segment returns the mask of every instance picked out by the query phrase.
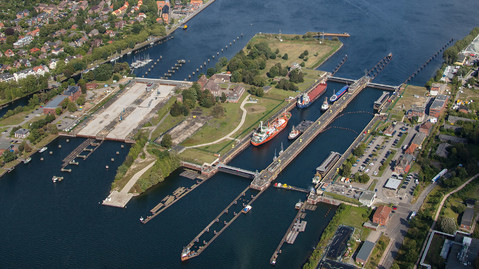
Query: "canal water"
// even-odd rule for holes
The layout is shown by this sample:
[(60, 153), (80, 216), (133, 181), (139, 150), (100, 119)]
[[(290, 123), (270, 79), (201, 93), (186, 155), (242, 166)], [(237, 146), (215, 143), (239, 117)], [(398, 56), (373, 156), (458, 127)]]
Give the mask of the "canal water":
[[(14, 268), (212, 268), (269, 268), (269, 260), (296, 213), (294, 205), (304, 194), (271, 188), (253, 203), (253, 209), (247, 214), (240, 217), (207, 249), (198, 257), (184, 263), (180, 262), (181, 249), (198, 233), (251, 182), (247, 179), (219, 173), (146, 225), (140, 224), (138, 219), (178, 187), (191, 185), (193, 181), (179, 176), (180, 170), (142, 196), (134, 198), (125, 209), (105, 207), (98, 204), (107, 196), (117, 168), (127, 154), (128, 146), (122, 148), (119, 142), (106, 142), (86, 160), (73, 167), (71, 173), (60, 173), (61, 160), (83, 140), (60, 138), (51, 143), (47, 151), (33, 156), (31, 163), (22, 165), (0, 179), (0, 253), (1, 267)], [(246, 1), (218, 0), (188, 23), (188, 31), (180, 30), (174, 33), (174, 39), (125, 58), (129, 63), (136, 57), (164, 58), (147, 77), (160, 77), (180, 58), (188, 61), (172, 78), (183, 80), (204, 62), (236, 37), (244, 36), (218, 56), (232, 57), (257, 32), (303, 33), (307, 31), (348, 32), (352, 37), (343, 39), (344, 47), (319, 69), (331, 71), (346, 53), (349, 59), (337, 75), (357, 79), (390, 51), (394, 55), (391, 63), (374, 82), (397, 85), (403, 81), (452, 37), (458, 39), (467, 34), (479, 21), (475, 13), (479, 5), (476, 0), (452, 1), (354, 1), (310, 0), (294, 3), (283, 0)], [(332, 128), (322, 133), (278, 176), (277, 181), (305, 188), (309, 187), (315, 169), (332, 150), (342, 153), (373, 116), (367, 113), (346, 113), (331, 125), (349, 128), (356, 131)], [(315, 212), (308, 213), (306, 232), (300, 234), (294, 246), (285, 245), (275, 267), (282, 268), (298, 268), (304, 263), (334, 213), (334, 207), (322, 203)], [(287, 130), (268, 143), (258, 148), (249, 147), (232, 161), (231, 165), (253, 170), (264, 170), (281, 146), (288, 147)], [(367, 88), (354, 100), (345, 112), (372, 111), (373, 102), (380, 96), (381, 91)], [(320, 108), (324, 96), (304, 111), (295, 109), (288, 129), (304, 119), (314, 120), (321, 114)], [(412, 83), (422, 86), (441, 63), (437, 58)], [(343, 85), (330, 82), (325, 97)], [(55, 175), (65, 177), (62, 183), (53, 184), (50, 178)], [(136, 74), (140, 76), (148, 69), (139, 69)]]

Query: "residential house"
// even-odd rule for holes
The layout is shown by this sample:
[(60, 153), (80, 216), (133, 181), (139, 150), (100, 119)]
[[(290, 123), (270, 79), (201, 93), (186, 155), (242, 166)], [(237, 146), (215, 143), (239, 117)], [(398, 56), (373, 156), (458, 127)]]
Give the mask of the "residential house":
[(453, 63), (455, 64), (453, 65), (462, 66), (466, 63), (466, 59), (467, 59), (465, 55), (461, 53), (458, 56), (457, 61)]
[(14, 138), (25, 139), (30, 134), (29, 130), (23, 128), (16, 130), (14, 136), (16, 137)]
[(449, 96), (445, 95), (438, 95), (435, 99), (431, 105), (429, 109), (429, 114), (430, 116), (438, 118), (442, 113), (445, 110)]
[(96, 36), (99, 35), (99, 31), (97, 29), (93, 29), (88, 35), (90, 37)]
[(8, 73), (0, 73), (0, 82), (6, 82), (11, 80), (15, 80), (15, 78), (12, 74)]
[(398, 160), (394, 168), (394, 172), (398, 173), (399, 174), (403, 174), (409, 172), (410, 169), (413, 161), (414, 160), (414, 156), (410, 154), (403, 154)]
[(30, 49), (30, 53), (32, 54), (37, 52), (41, 50), (40, 49), (35, 47), (35, 48)]
[(80, 97), (81, 93), (80, 87), (76, 86), (70, 86), (63, 92), (63, 96), (64, 95), (68, 97), (70, 101), (74, 102), (75, 101)]
[(49, 72), (49, 68), (48, 67), (44, 65), (40, 65), (40, 66), (33, 67), (33, 70), (37, 76), (44, 75)]
[(104, 42), (100, 39), (96, 39), (91, 42), (91, 46), (92, 48), (96, 47), (100, 47), (103, 43)]
[(33, 37), (29, 35), (26, 36), (18, 40), (14, 43), (13, 42), (13, 46), (16, 50), (17, 49), (30, 44), (33, 40)]
[(243, 86), (239, 85), (238, 85), (235, 87), (227, 93), (227, 102), (236, 103), (238, 102), (244, 92), (245, 92), (245, 88)]
[(197, 8), (203, 4), (203, 1), (201, 0), (191, 0), (190, 3), (190, 5), (195, 6), (193, 7)]
[(419, 126), (419, 132), (423, 133), (427, 135), (429, 135), (430, 131), (431, 130), (433, 125), (432, 122), (428, 121), (424, 123)]
[(28, 76), (31, 75), (35, 75), (35, 73), (32, 68), (29, 68), (18, 72), (14, 74), (15, 79), (17, 82), (22, 79), (24, 79)]
[(115, 37), (116, 34), (117, 33), (112, 30), (107, 30), (105, 34), (109, 36), (111, 38)]
[(419, 132), (415, 134), (410, 144), (406, 150), (405, 153), (408, 154), (413, 154), (416, 149), (420, 147), (427, 136), (427, 135), (421, 132)]
[(205, 75), (202, 75), (198, 80), (197, 82), (200, 86), (202, 89), (208, 81), (208, 80)]
[(412, 106), (411, 109), (406, 112), (406, 118), (410, 119), (414, 117), (417, 117), (417, 121), (419, 122), (423, 122), (425, 117), (425, 107), (423, 106)]
[(119, 29), (123, 29), (123, 28), (126, 24), (126, 22), (122, 20), (115, 23), (115, 28)]
[(369, 207), (373, 204), (374, 200), (376, 197), (376, 193), (372, 191), (364, 191), (359, 198), (359, 202), (364, 205)]
[(446, 85), (442, 83), (432, 83), (431, 87), (430, 88), (430, 95), (432, 96), (436, 96), (440, 93), (443, 93)]
[(61, 107), (61, 103), (69, 96), (62, 95), (58, 95), (60, 96), (57, 96), (49, 102), (43, 107), (43, 112), (44, 114), (48, 114), (55, 115), (56, 113), (56, 109), (57, 107)]
[(361, 264), (364, 265), (366, 264), (375, 246), (375, 243), (369, 241), (365, 241), (361, 247), (357, 255), (355, 260), (356, 262)]
[(379, 206), (376, 210), (373, 216), (373, 223), (380, 225), (387, 225), (388, 220), (389, 222), (391, 211), (392, 213), (392, 208), (388, 206)]
[(52, 50), (52, 54), (56, 56), (64, 52), (64, 49), (62, 48), (56, 48)]
[(474, 208), (467, 207), (464, 212), (462, 217), (461, 220), (460, 228), (465, 230), (470, 231), (473, 225), (474, 219)]

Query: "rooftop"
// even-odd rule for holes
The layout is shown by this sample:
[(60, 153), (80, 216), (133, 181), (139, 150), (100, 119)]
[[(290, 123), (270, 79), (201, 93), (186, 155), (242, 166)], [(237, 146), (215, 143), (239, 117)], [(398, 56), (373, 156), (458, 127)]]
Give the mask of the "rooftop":
[(57, 108), (64, 99), (68, 97), (64, 95), (60, 95), (58, 96), (57, 96), (45, 105), (44, 108)]
[(401, 183), (401, 180), (390, 178), (387, 182), (385, 186), (383, 187), (390, 189), (397, 190), (397, 189)]
[(461, 221), (461, 225), (463, 225), (472, 226), (474, 215), (474, 209), (472, 208), (466, 208), (463, 214)]
[(356, 259), (361, 259), (359, 260), (367, 261), (375, 245), (374, 243), (369, 241), (365, 241), (359, 251), (356, 257)]

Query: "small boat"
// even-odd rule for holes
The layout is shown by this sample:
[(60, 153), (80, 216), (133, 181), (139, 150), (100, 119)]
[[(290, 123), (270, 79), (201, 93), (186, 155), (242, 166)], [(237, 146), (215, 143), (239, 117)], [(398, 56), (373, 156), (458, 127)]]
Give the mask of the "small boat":
[(190, 250), (190, 248), (188, 247), (184, 247), (182, 251), (181, 257), (181, 261), (185, 261), (195, 256), (195, 252)]
[(295, 205), (295, 209), (300, 209), (303, 204), (303, 203), (300, 199)]
[(242, 213), (246, 213), (245, 214), (249, 212), (252, 208), (252, 206), (251, 205), (247, 205), (242, 211)]
[(321, 107), (321, 111), (325, 111), (328, 110), (329, 107), (328, 98), (326, 97), (324, 102), (323, 103)]
[(142, 218), (141, 216), (139, 220), (141, 221), (139, 222), (141, 222), (145, 221), (144, 220), (143, 216)]
[(48, 148), (47, 147), (43, 147), (37, 152), (41, 153), (47, 150)]
[(296, 138), (300, 135), (301, 132), (298, 130), (294, 128), (294, 125), (291, 131), (288, 136), (288, 139), (292, 140)]
[(54, 176), (53, 175), (52, 180), (54, 183), (59, 182), (61, 182), (63, 179), (63, 177), (60, 177)]
[(184, 31), (185, 30), (189, 27), (185, 24), (184, 26), (183, 26)]
[(317, 184), (321, 181), (321, 177), (322, 178), (320, 173), (318, 171), (313, 178), (312, 181), (313, 184)]
[(31, 161), (31, 157), (26, 158), (28, 159), (23, 160), (23, 163), (26, 164), (30, 162)]

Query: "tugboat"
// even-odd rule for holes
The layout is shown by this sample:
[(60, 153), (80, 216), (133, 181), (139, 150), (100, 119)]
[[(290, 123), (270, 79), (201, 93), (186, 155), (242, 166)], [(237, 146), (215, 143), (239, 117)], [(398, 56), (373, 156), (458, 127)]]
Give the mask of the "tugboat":
[(187, 30), (188, 26), (186, 24), (183, 26), (183, 30)]
[(246, 213), (245, 214), (249, 212), (252, 208), (252, 206), (251, 205), (247, 205), (242, 211), (242, 213)]
[(295, 205), (295, 209), (300, 209), (303, 204), (303, 203), (300, 199)]
[(328, 98), (326, 97), (324, 102), (323, 103), (321, 107), (321, 111), (323, 111), (323, 112), (327, 110), (328, 110), (329, 107)]
[(288, 139), (292, 140), (299, 136), (300, 132), (301, 133), (300, 131), (295, 129), (293, 125), (292, 130), (289, 134), (288, 137)]

